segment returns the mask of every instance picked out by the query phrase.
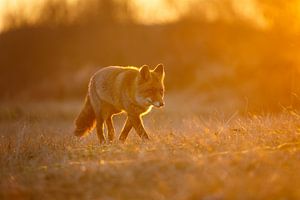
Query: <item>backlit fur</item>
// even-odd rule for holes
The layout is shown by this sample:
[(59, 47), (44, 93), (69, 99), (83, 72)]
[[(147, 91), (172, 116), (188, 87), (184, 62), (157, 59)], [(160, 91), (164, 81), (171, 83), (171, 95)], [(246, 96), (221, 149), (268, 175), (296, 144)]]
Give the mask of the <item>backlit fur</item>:
[(153, 106), (157, 107), (161, 107), (165, 104), (163, 100), (164, 94), (164, 78), (165, 74), (163, 65), (159, 64), (154, 70), (150, 70), (148, 66), (145, 65), (140, 68), (132, 67), (128, 67), (112, 66), (101, 69), (94, 74), (90, 80), (86, 101), (84, 107), (76, 119), (76, 128), (74, 134), (77, 136), (83, 136), (93, 128), (93, 124), (96, 123), (98, 137), (101, 143), (105, 142), (105, 138), (103, 132), (103, 126), (105, 122), (108, 130), (108, 140), (111, 141), (114, 139), (114, 130), (112, 122), (112, 116), (122, 112), (126, 112), (128, 117), (120, 136), (120, 141), (125, 141), (131, 128), (134, 127), (139, 136), (145, 139), (149, 139), (144, 127), (140, 116), (147, 114)]

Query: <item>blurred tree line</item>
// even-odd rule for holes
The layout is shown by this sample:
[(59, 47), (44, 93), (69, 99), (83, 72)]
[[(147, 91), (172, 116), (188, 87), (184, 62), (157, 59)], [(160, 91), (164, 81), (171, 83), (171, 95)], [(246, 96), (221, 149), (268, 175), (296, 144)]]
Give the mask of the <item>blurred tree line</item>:
[(272, 26), (267, 29), (262, 29), (245, 22), (236, 17), (235, 20), (226, 20), (222, 18), (212, 21), (207, 20), (197, 12), (196, 7), (174, 23), (147, 25), (136, 22), (128, 6), (128, 1), (94, 0), (81, 1), (80, 9), (75, 17), (71, 18), (67, 5), (64, 1), (50, 1), (44, 4), (39, 20), (34, 24), (29, 24), (13, 15), (7, 16), (7, 23), (11, 28), (0, 34), (0, 98), (4, 99), (25, 96), (32, 98), (76, 98), (84, 96), (89, 78), (98, 68), (110, 65), (130, 65), (139, 66), (146, 64), (154, 67), (158, 63), (164, 63), (166, 67), (166, 84), (168, 91), (184, 90), (188, 88), (200, 93), (225, 88), (229, 88), (242, 98), (247, 98), (253, 105), (264, 107), (275, 108), (281, 105), (299, 106), (299, 61), (298, 57), (299, 47), (299, 33), (289, 20), (295, 17), (288, 10), (286, 1), (279, 0), (274, 2), (260, 1), (267, 15), (272, 16)]

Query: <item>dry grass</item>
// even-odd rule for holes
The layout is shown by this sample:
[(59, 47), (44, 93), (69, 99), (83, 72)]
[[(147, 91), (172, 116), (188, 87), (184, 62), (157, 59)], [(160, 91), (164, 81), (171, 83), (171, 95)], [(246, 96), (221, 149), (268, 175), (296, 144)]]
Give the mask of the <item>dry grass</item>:
[[(3, 103), (0, 110), (0, 199), (126, 199), (130, 200), (141, 199), (151, 199), (158, 200), (162, 199), (185, 200), (199, 199), (212, 200), (221, 199), (300, 199), (300, 115), (295, 111), (284, 111), (279, 114), (258, 116), (254, 115), (241, 116), (236, 112), (228, 112), (229, 114), (214, 112), (203, 114), (199, 111), (189, 115), (167, 107), (163, 110), (157, 110), (146, 117), (146, 127), (152, 137), (152, 142), (142, 143), (135, 133), (131, 132), (130, 136), (125, 144), (115, 143), (111, 145), (99, 146), (95, 134), (82, 139), (75, 138), (71, 135), (72, 121), (80, 107), (80, 102), (36, 102), (23, 104)], [(119, 133), (122, 116), (115, 119)]]

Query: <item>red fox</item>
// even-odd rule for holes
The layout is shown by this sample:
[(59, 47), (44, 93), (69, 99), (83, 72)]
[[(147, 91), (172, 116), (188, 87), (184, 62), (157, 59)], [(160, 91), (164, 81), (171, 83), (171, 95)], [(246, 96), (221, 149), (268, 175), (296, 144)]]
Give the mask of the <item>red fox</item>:
[(112, 66), (103, 68), (96, 72), (91, 78), (89, 84), (88, 91), (83, 108), (75, 121), (76, 127), (74, 134), (79, 137), (87, 134), (93, 129), (95, 122), (98, 137), (101, 143), (105, 143), (105, 138), (103, 132), (105, 122), (106, 124), (109, 142), (113, 141), (115, 133), (112, 121), (112, 116), (126, 111), (127, 115), (127, 119), (119, 137), (120, 141), (124, 142), (127, 138), (128, 134), (133, 127), (141, 138), (146, 140), (149, 139), (148, 135), (145, 131), (141, 117), (149, 112), (153, 106), (158, 107), (158, 108), (164, 106), (164, 78), (165, 74), (163, 65), (159, 63), (154, 70), (150, 70), (147, 65), (142, 66), (140, 69), (135, 67), (128, 67)]

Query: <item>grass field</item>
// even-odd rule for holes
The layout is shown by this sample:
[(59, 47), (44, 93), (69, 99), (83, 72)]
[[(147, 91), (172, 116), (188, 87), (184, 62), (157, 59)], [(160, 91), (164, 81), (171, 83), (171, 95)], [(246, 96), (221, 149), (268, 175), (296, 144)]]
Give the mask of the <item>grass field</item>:
[[(145, 125), (152, 139), (146, 143), (142, 142), (133, 131), (124, 145), (117, 142), (110, 145), (99, 146), (95, 133), (80, 139), (72, 136), (73, 121), (81, 106), (81, 101), (70, 101), (54, 102), (56, 101), (18, 103), (10, 102), (2, 103), (0, 109), (0, 199), (98, 199), (109, 200), (118, 199), (139, 200), (146, 199), (161, 200), (165, 199), (184, 200), (261, 199), (300, 199), (300, 116), (297, 111), (285, 110), (277, 114), (241, 115), (239, 111), (234, 109), (225, 112), (211, 109), (197, 110), (194, 103), (194, 109), (182, 106), (175, 109), (171, 101), (163, 110), (155, 110), (145, 118)], [(118, 134), (123, 123), (124, 116), (115, 117), (116, 130)]]
[[(300, 200), (300, 0), (243, 0), (116, 0), (0, 0), (0, 200), (67, 200), (71, 199), (96, 200)], [(83, 138), (78, 138), (73, 135), (75, 119), (82, 107), (90, 78), (102, 90), (110, 91), (102, 95), (115, 99), (120, 88), (131, 98), (138, 96), (133, 92), (152, 84), (153, 89), (140, 93), (147, 98), (149, 93), (158, 93), (159, 85), (149, 81), (151, 76), (141, 73), (134, 83), (142, 83), (140, 77), (149, 80), (139, 87), (126, 87), (133, 77), (130, 73), (109, 72), (95, 82), (93, 74), (107, 66), (139, 66), (148, 65), (152, 71), (161, 62), (165, 67), (165, 108), (155, 109), (144, 117), (144, 124), (151, 140), (146, 142), (141, 140), (132, 129), (124, 145), (116, 140), (110, 144), (100, 145), (95, 131)], [(126, 117), (122, 115), (114, 118), (116, 132), (118, 138)]]

